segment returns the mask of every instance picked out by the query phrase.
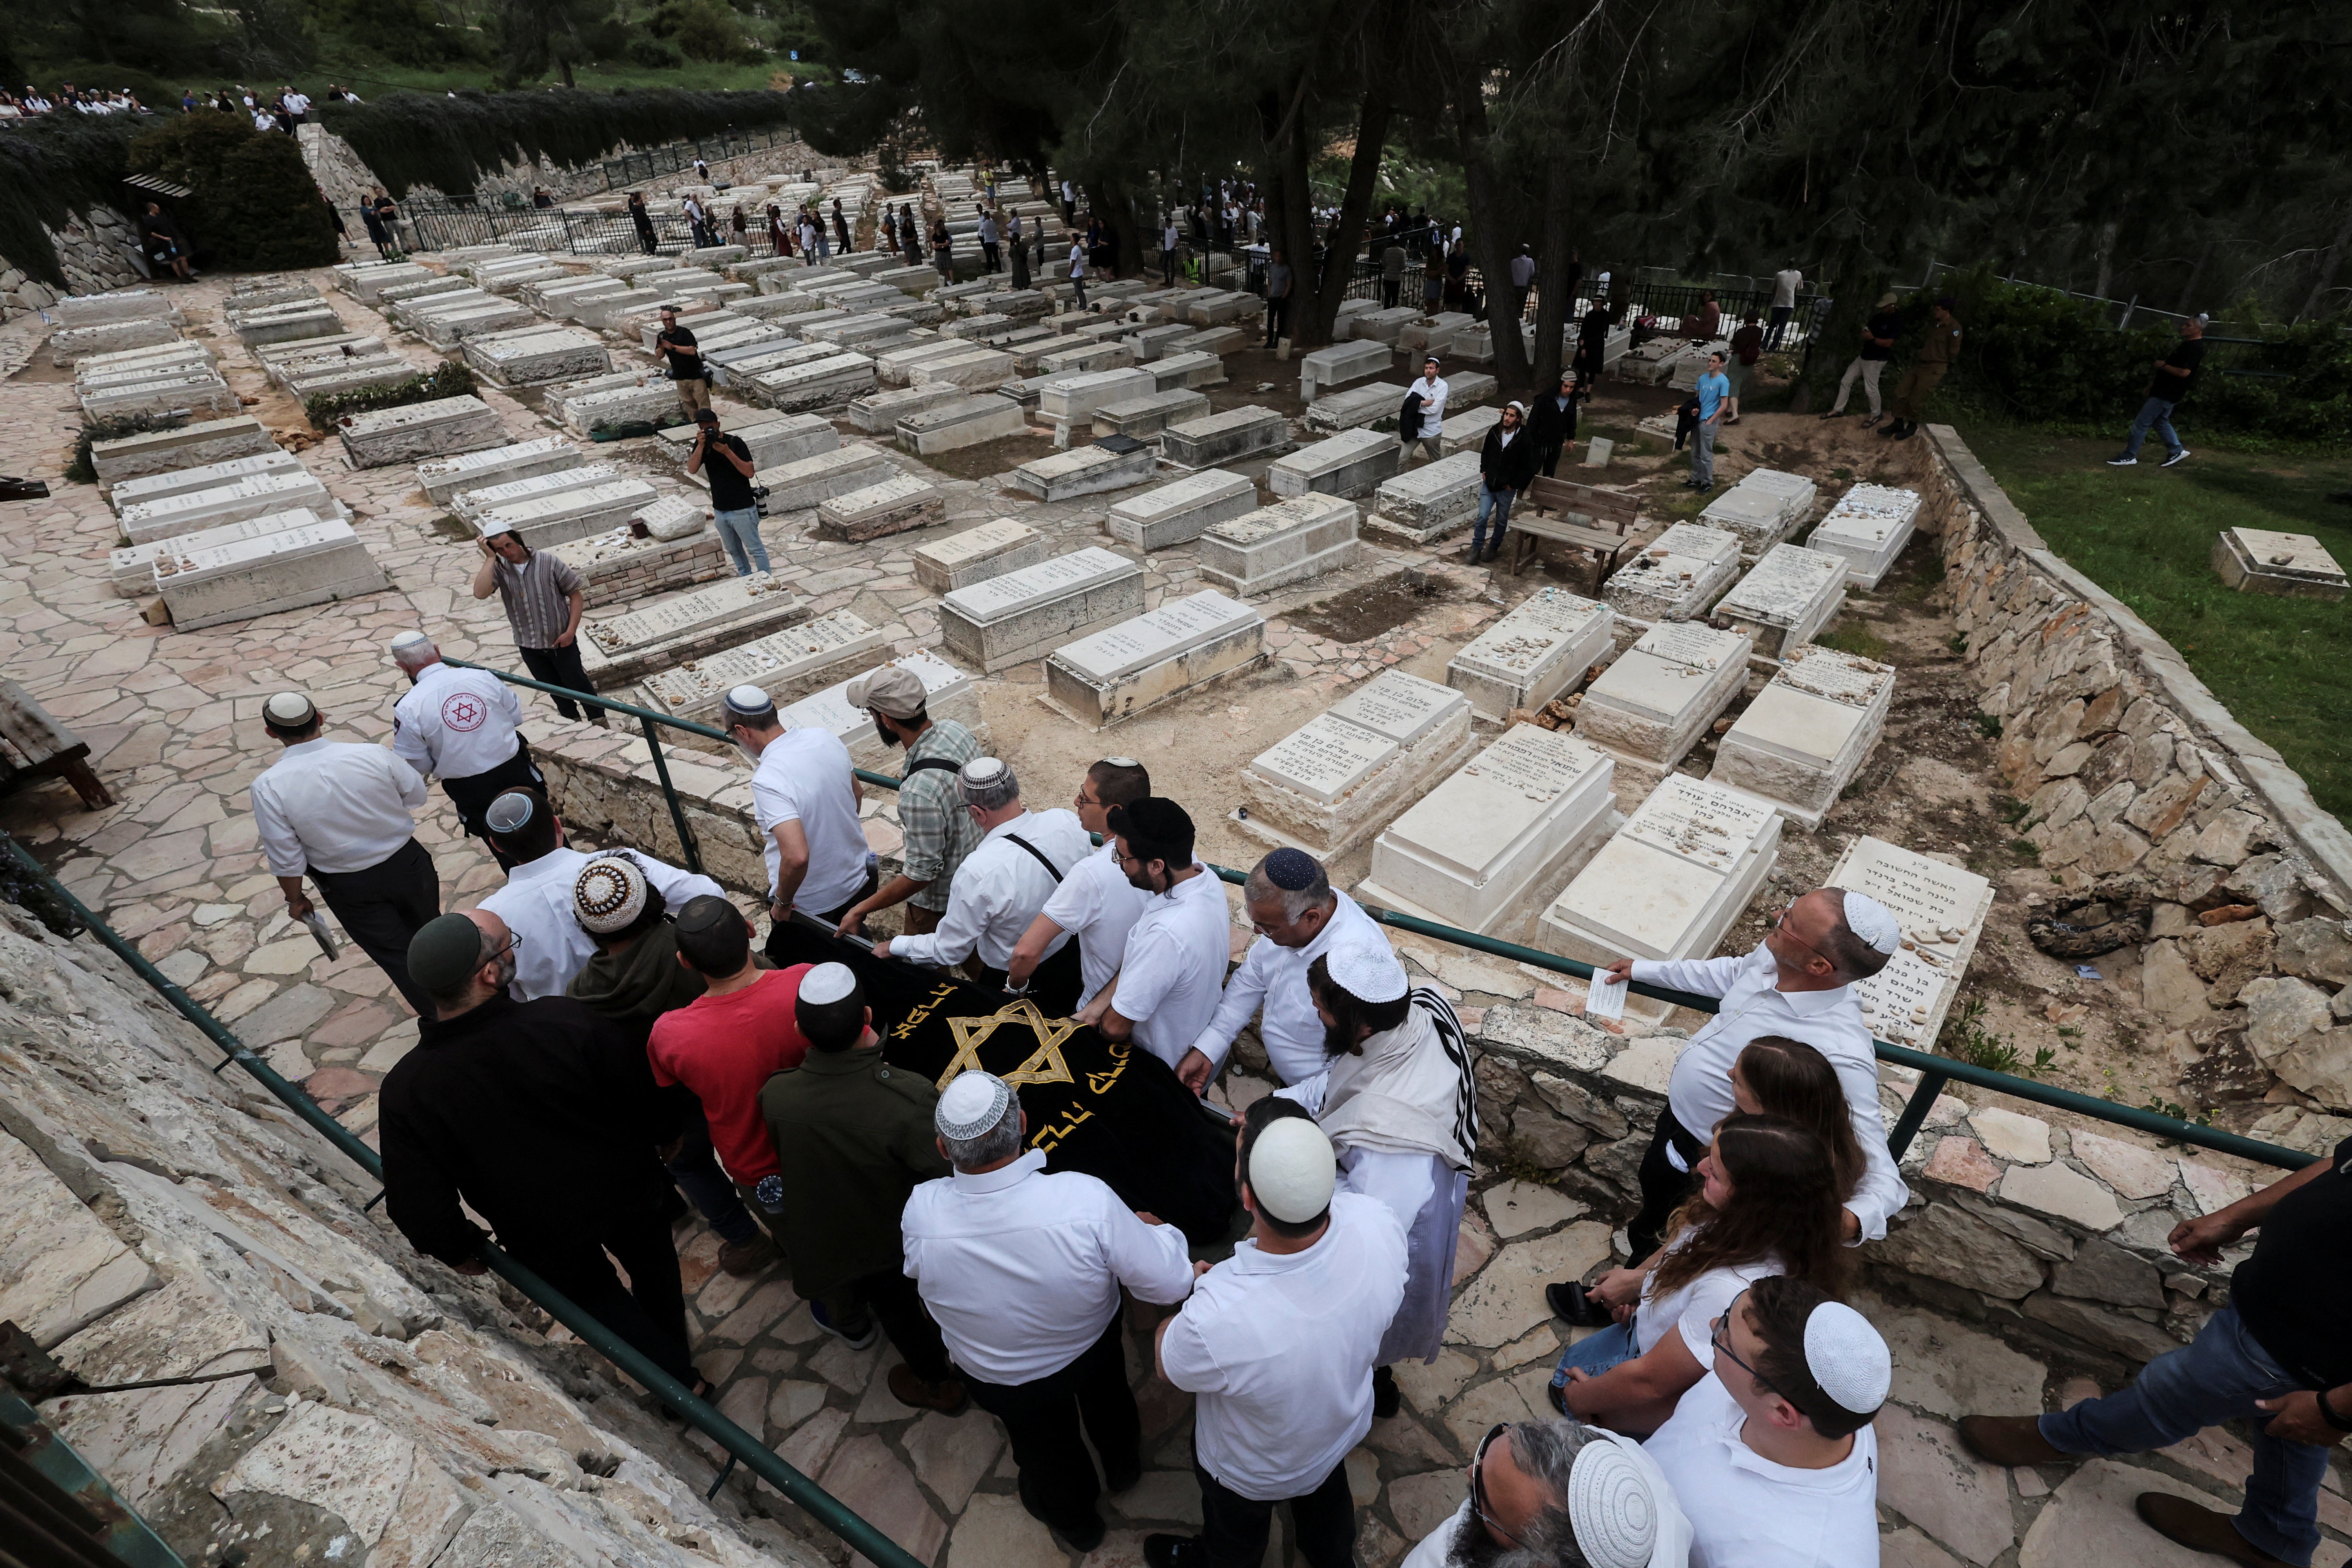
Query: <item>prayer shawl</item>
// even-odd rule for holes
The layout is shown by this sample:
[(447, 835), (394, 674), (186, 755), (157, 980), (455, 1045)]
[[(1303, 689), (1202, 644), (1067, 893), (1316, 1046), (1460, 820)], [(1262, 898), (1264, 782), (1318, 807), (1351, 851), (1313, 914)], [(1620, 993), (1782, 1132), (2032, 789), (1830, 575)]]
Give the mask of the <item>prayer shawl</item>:
[(1422, 1152), (1437, 1156), (1457, 1172), (1470, 1170), (1477, 1137), (1475, 1075), (1464, 1029), (1445, 999), (1433, 989), (1416, 988), (1410, 993), (1407, 1017), (1397, 1028), (1366, 1039), (1358, 1055), (1342, 1055), (1331, 1059), (1318, 1120), (1337, 1145), (1391, 1153)]

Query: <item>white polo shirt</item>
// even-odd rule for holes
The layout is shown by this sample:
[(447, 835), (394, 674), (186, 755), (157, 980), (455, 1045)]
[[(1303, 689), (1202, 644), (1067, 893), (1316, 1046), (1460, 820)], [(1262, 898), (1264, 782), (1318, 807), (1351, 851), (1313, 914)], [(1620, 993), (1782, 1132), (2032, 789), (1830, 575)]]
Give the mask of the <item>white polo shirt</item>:
[(1034, 1381), (1066, 1367), (1097, 1340), (1118, 1310), (1121, 1285), (1143, 1300), (1164, 1304), (1184, 1300), (1193, 1282), (1183, 1233), (1171, 1226), (1145, 1225), (1100, 1179), (1078, 1173), (1045, 1173), (1045, 1153), (1033, 1149), (1001, 1170), (975, 1175), (960, 1172), (919, 1184), (911, 1191), (902, 1215), (904, 1272), (914, 1280), (958, 1367), (984, 1382), (1007, 1387)]
[[(594, 941), (579, 923), (573, 892), (580, 872), (594, 856), (566, 847), (509, 869), (506, 884), (485, 897), (479, 907), (498, 915), (517, 936), (516, 974), (508, 990), (517, 1002), (562, 994), (595, 952)], [(724, 897), (725, 889), (709, 878), (676, 868), (636, 851), (625, 851), (645, 874), (672, 915), (689, 899), (706, 894)]]
[(1333, 1196), (1328, 1227), (1312, 1246), (1298, 1253), (1270, 1256), (1249, 1238), (1201, 1279), (1160, 1341), (1160, 1362), (1171, 1384), (1197, 1395), (1194, 1442), (1198, 1462), (1225, 1487), (1252, 1500), (1282, 1500), (1309, 1494), (1369, 1432), (1372, 1417), (1371, 1373), (1385, 1331), (1402, 1300), (1407, 1270), (1406, 1239), (1392, 1213), (1376, 1199), (1341, 1191)]
[(427, 801), (426, 788), (415, 769), (382, 746), (314, 739), (290, 746), (248, 786), (251, 806), (265, 860), (273, 875), (299, 877), (307, 871), (350, 874), (377, 866), (407, 845), (414, 833), (413, 811)]
[(1135, 1043), (1174, 1068), (1215, 1015), (1231, 952), (1230, 919), (1222, 880), (1197, 861), (1198, 873), (1162, 894), (1147, 895), (1144, 910), (1129, 933), (1112, 1008), (1135, 1023)]
[(1118, 861), (1115, 840), (1107, 842), (1067, 872), (1040, 912), (1081, 943), (1081, 963), (1084, 989), (1078, 1005), (1081, 1011), (1120, 968), (1129, 935), (1150, 895), (1130, 885)]
[(394, 705), (394, 752), (422, 775), (459, 780), (485, 773), (509, 762), (515, 754), (521, 708), (511, 689), (487, 671), (458, 668), (438, 661), (421, 671), (410, 689)]
[(1313, 961), (1338, 946), (1360, 942), (1390, 948), (1379, 926), (1347, 894), (1334, 891), (1338, 905), (1322, 931), (1305, 948), (1286, 949), (1260, 935), (1225, 984), (1223, 998), (1208, 1024), (1191, 1044), (1221, 1068), (1238, 1032), (1264, 1007), (1258, 1029), (1273, 1068), (1285, 1085), (1300, 1083), (1327, 1070), (1323, 1028), (1307, 986), (1307, 973)]
[[(1065, 879), (1092, 850), (1091, 839), (1074, 812), (1059, 808), (1040, 813), (1026, 811), (990, 830), (956, 869), (948, 907), (934, 932), (890, 939), (890, 957), (948, 967), (977, 953), (983, 964), (1001, 970), (1008, 968), (1013, 950), (1058, 885), (1037, 857), (1041, 854)], [(1070, 940), (1066, 932), (1047, 945), (1048, 957)], [(1012, 840), (1017, 837), (1037, 851), (1035, 856)]]
[(1643, 1446), (1664, 1475), (1692, 1528), (1690, 1568), (1874, 1568), (1881, 1557), (1876, 1510), (1877, 1451), (1874, 1427), (1860, 1429), (1846, 1459), (1826, 1469), (1791, 1468), (1767, 1459), (1741, 1441), (1747, 1416), (1712, 1372), (1682, 1394), (1673, 1415)]
[(761, 828), (772, 900), (780, 882), (781, 850), (772, 831), (781, 822), (799, 821), (807, 842), (810, 863), (793, 900), (795, 908), (814, 913), (833, 910), (848, 902), (863, 884), (870, 853), (859, 819), (852, 762), (845, 744), (827, 729), (802, 725), (788, 730), (762, 750), (751, 780), (754, 811)]

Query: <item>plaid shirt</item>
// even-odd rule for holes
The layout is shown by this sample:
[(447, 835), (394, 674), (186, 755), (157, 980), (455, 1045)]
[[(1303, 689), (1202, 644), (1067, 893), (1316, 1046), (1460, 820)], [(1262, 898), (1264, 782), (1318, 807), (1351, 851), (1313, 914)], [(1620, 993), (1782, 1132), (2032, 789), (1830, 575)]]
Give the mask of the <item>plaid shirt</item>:
[(905, 839), (902, 853), (905, 876), (929, 884), (908, 901), (926, 910), (946, 910), (954, 871), (984, 837), (959, 798), (956, 773), (944, 769), (914, 769), (915, 762), (934, 757), (961, 765), (983, 753), (977, 739), (962, 725), (950, 720), (937, 720), (908, 746), (897, 807)]
[(499, 594), (518, 647), (540, 649), (551, 648), (570, 622), (569, 595), (584, 588), (584, 580), (577, 570), (548, 551), (534, 548), (519, 567), (499, 556), (493, 564), (493, 582)]

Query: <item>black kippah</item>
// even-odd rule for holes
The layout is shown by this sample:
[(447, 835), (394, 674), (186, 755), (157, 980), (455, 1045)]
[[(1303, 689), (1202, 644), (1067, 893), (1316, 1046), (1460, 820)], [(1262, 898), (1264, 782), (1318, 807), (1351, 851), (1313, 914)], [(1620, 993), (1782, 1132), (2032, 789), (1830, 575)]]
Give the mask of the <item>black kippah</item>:
[(1267, 879), (1276, 888), (1287, 891), (1302, 891), (1311, 886), (1321, 871), (1318, 863), (1302, 850), (1284, 847), (1270, 853), (1262, 863), (1262, 868)]

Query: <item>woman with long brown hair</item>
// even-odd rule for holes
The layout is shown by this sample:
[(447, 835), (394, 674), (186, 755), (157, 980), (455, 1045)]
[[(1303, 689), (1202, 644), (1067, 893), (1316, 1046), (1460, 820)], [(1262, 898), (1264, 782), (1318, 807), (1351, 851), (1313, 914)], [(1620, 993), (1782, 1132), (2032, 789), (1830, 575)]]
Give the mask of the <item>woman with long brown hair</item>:
[(1850, 1200), (1864, 1181), (1867, 1164), (1853, 1130), (1843, 1087), (1828, 1059), (1813, 1046), (1782, 1037), (1760, 1035), (1743, 1048), (1730, 1073), (1738, 1111), (1784, 1118), (1814, 1131), (1829, 1151), (1840, 1204)]
[(1666, 1420), (1683, 1392), (1697, 1382), (1709, 1365), (1711, 1321), (1753, 1279), (1776, 1273), (1807, 1280), (1835, 1296), (1841, 1294), (1848, 1268), (1842, 1239), (1842, 1203), (1831, 1152), (1816, 1131), (1783, 1117), (1736, 1113), (1719, 1124), (1711, 1149), (1699, 1164), (1700, 1191), (1677, 1212), (1667, 1227), (1671, 1238), (1643, 1268), (1613, 1271), (1592, 1292), (1617, 1310), (1618, 1321), (1565, 1351), (1552, 1378), (1551, 1398), (1564, 1415), (1623, 1432), (1646, 1435)]

